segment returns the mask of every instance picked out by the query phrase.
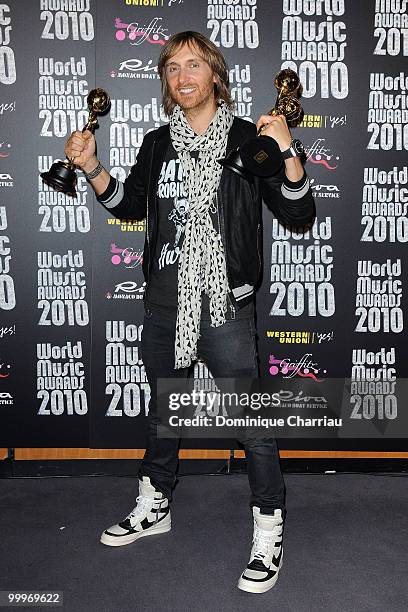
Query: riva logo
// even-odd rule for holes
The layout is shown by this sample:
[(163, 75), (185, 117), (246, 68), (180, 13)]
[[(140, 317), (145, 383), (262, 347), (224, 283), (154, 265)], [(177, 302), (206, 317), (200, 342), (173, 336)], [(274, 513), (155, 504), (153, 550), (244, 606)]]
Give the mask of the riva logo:
[(6, 392), (2, 392), (1, 394), (0, 392), (0, 406), (14, 405), (13, 404), (13, 398), (11, 394)]

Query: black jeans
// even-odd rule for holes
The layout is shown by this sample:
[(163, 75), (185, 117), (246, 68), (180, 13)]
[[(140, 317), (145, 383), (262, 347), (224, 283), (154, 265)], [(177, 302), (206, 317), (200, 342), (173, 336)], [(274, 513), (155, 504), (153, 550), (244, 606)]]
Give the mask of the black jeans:
[[(178, 464), (179, 439), (157, 437), (157, 426), (160, 421), (156, 411), (157, 405), (157, 395), (156, 382), (158, 378), (187, 377), (188, 369), (174, 369), (174, 350), (176, 313), (172, 310), (154, 307), (146, 303), (142, 342), (142, 356), (151, 390), (149, 409), (148, 443), (138, 476), (148, 476), (154, 486), (170, 499), (172, 490), (175, 483)], [(215, 328), (210, 327), (208, 303), (204, 302), (198, 346), (198, 355), (206, 364), (214, 378), (257, 378), (258, 368), (253, 303), (237, 311), (234, 319), (229, 318), (222, 326)], [(279, 456), (275, 437), (266, 437), (261, 439), (245, 437), (239, 438), (245, 449), (249, 482), (252, 494), (249, 506), (259, 506), (262, 513), (273, 514), (274, 509), (280, 508), (285, 512), (285, 487), (280, 467)]]

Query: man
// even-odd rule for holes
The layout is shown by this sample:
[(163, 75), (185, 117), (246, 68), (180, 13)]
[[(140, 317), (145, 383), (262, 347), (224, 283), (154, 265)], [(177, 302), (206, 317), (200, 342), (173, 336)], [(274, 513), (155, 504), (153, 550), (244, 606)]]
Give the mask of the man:
[[(143, 536), (167, 532), (171, 527), (169, 503), (178, 465), (178, 439), (157, 437), (158, 422), (156, 382), (158, 378), (186, 377), (190, 366), (198, 356), (204, 360), (214, 377), (258, 377), (254, 319), (254, 289), (259, 279), (261, 268), (260, 242), (262, 197), (281, 223), (300, 227), (313, 221), (315, 211), (308, 181), (301, 162), (291, 146), (292, 139), (284, 117), (261, 116), (256, 127), (264, 126), (262, 133), (275, 139), (285, 156), (285, 172), (280, 176), (249, 182), (217, 163), (228, 152), (256, 134), (255, 125), (233, 116), (226, 63), (220, 51), (203, 35), (193, 32), (183, 32), (170, 38), (161, 52), (158, 68), (162, 84), (163, 106), (171, 122), (145, 135), (137, 160), (124, 184), (111, 177), (95, 156), (95, 140), (90, 132), (75, 132), (68, 141), (65, 152), (84, 172), (101, 203), (117, 218), (147, 219), (143, 266), (146, 284), (142, 355), (151, 391), (148, 444), (139, 474), (139, 494), (135, 508), (124, 520), (102, 532), (101, 542), (112, 547), (128, 544)], [(282, 561), (282, 536), (285, 507), (285, 491), (276, 442), (265, 434), (265, 439), (241, 438), (246, 452), (254, 529), (253, 543), (249, 563), (239, 579), (238, 588), (250, 592), (265, 592), (275, 584)], [(181, 211), (174, 208), (175, 198), (188, 201), (188, 213), (181, 226), (174, 223)]]

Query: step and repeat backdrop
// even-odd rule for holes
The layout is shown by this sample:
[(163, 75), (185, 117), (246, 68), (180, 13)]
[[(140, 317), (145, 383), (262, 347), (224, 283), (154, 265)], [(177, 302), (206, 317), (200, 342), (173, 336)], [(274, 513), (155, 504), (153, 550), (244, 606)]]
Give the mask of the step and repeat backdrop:
[[(98, 156), (113, 175), (123, 181), (131, 170), (145, 134), (168, 121), (162, 111), (157, 62), (162, 46), (171, 34), (191, 28), (207, 35), (225, 55), (230, 69), (231, 90), (238, 116), (255, 123), (260, 114), (271, 109), (276, 101), (275, 76), (285, 66), (298, 71), (303, 87), (304, 122), (292, 132), (306, 145), (308, 171), (317, 207), (316, 223), (305, 233), (282, 227), (264, 206), (264, 275), (257, 297), (257, 319), (261, 376), (275, 378), (285, 390), (285, 380), (311, 378), (317, 383), (334, 377), (352, 378), (350, 413), (363, 422), (380, 421), (382, 434), (392, 422), (394, 435), (338, 439), (281, 439), (280, 448), (405, 450), (404, 430), (394, 426), (407, 408), (396, 392), (396, 381), (406, 377), (406, 315), (408, 218), (408, 145), (407, 70), (408, 38), (407, 0), (124, 0), (19, 0), (0, 4), (0, 446), (17, 447), (143, 448), (150, 392), (140, 354), (144, 283), (141, 266), (146, 223), (114, 219), (99, 204), (79, 171), (77, 199), (51, 190), (38, 175), (63, 156), (64, 144), (71, 131), (82, 128), (88, 118), (87, 95), (92, 88), (103, 87), (111, 97), (111, 110), (99, 119)], [(197, 440), (200, 448), (231, 448), (231, 441)], [(176, 189), (176, 167), (165, 180), (169, 195)], [(205, 363), (197, 364), (194, 375), (206, 377)], [(162, 255), (170, 259), (178, 254), (170, 250)]]

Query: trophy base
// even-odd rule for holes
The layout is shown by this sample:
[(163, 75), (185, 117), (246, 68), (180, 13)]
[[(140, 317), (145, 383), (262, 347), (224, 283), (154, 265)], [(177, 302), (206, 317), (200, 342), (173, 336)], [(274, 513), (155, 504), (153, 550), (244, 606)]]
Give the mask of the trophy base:
[(70, 167), (68, 163), (59, 161), (53, 164), (48, 172), (41, 173), (40, 175), (44, 182), (58, 191), (65, 193), (65, 194), (74, 197), (78, 197), (75, 189), (77, 181), (75, 170)]
[(239, 175), (242, 178), (250, 182), (253, 182), (253, 177), (244, 167), (240, 155), (240, 149), (241, 148), (237, 147), (230, 152), (225, 158), (218, 160), (218, 163), (223, 166)]
[(282, 154), (276, 141), (272, 138), (268, 136), (264, 136), (260, 135), (245, 142), (240, 149), (240, 155), (245, 171), (259, 177), (264, 177), (273, 176), (280, 173), (284, 164)]

